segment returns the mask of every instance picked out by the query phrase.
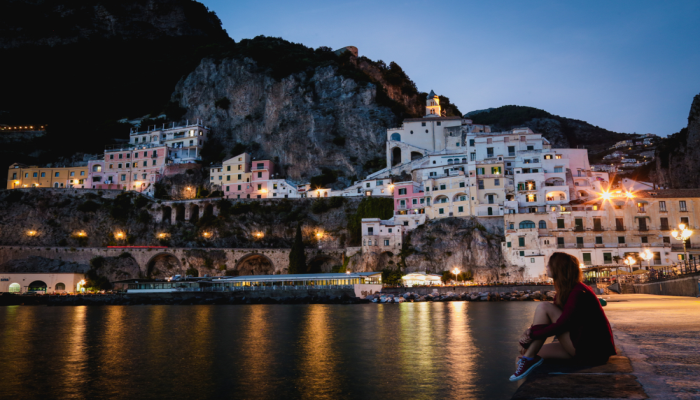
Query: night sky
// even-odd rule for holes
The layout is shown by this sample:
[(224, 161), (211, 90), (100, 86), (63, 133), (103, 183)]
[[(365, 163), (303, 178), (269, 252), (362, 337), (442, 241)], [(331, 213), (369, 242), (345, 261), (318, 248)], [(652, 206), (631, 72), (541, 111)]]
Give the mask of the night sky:
[(448, 96), (463, 112), (511, 104), (536, 107), (561, 116), (584, 120), (607, 129), (624, 132), (671, 134), (686, 126), (689, 109), (694, 95), (700, 93), (700, 1), (544, 1), (530, 2), (508, 1), (332, 1), (258, 1), (202, 0), (205, 5), (217, 13), (230, 36), (237, 41), (262, 35), (279, 37), (311, 47), (327, 46), (335, 49), (349, 45), (358, 47), (360, 54), (372, 59), (397, 62), (417, 84), (419, 90)]

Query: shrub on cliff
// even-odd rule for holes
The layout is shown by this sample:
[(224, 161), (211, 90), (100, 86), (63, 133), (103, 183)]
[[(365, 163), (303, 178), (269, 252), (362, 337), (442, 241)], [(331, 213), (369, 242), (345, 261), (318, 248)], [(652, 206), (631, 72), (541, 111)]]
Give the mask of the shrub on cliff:
[(394, 209), (393, 198), (364, 197), (358, 206), (357, 210), (354, 214), (348, 215), (348, 219), (347, 228), (350, 235), (350, 246), (357, 245), (361, 242), (361, 222), (363, 218), (373, 218), (388, 219), (393, 216)]
[(230, 101), (227, 97), (223, 97), (215, 101), (215, 107), (216, 107), (223, 110), (228, 110), (230, 106), (231, 102)]
[(100, 207), (101, 206), (97, 203), (91, 200), (88, 200), (78, 206), (76, 210), (83, 212), (89, 212), (93, 213), (97, 211)]

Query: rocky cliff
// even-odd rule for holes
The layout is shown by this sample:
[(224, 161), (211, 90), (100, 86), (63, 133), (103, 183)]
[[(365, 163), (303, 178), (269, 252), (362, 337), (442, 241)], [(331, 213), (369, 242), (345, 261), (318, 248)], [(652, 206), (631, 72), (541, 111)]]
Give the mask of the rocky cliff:
[(697, 172), (700, 168), (700, 93), (694, 97), (690, 109), (688, 119), (688, 125), (679, 132), (661, 140), (657, 147), (656, 158), (656, 170), (651, 173), (651, 178), (658, 184), (662, 186), (675, 189), (684, 188), (700, 188), (700, 176)]
[[(222, 145), (218, 161), (235, 155), (232, 151), (237, 143), (244, 143), (259, 157), (272, 159), (283, 168), (282, 174), (296, 180), (318, 174), (322, 166), (342, 171), (348, 176), (360, 176), (366, 172), (361, 165), (383, 154), (387, 127), (394, 123), (396, 117), (389, 108), (379, 106), (376, 101), (377, 87), (371, 83), (362, 84), (338, 74), (335, 66), (317, 67), (311, 74), (303, 73), (293, 74), (278, 81), (266, 74), (259, 72), (254, 60), (225, 59), (219, 62), (207, 58), (193, 72), (179, 83), (173, 96), (187, 111), (186, 118), (203, 118), (206, 125), (212, 126), (217, 145)], [(229, 107), (217, 107), (214, 102), (223, 98), (231, 100)]]

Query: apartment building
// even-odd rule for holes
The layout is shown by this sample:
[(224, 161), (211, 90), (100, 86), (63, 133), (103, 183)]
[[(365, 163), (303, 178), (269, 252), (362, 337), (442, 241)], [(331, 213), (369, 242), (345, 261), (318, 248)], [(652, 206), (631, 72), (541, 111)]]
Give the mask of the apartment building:
[(399, 182), (394, 184), (394, 221), (399, 224), (404, 226), (405, 231), (412, 229), (424, 223), (426, 218), (425, 209), (426, 211), (425, 194), (421, 184), (411, 181), (407, 182)]
[(152, 131), (150, 128), (145, 131), (131, 131), (129, 143), (135, 146), (148, 144), (155, 145), (162, 145), (168, 148), (168, 162), (175, 163), (194, 163), (201, 159), (201, 150), (209, 134), (209, 129), (198, 121), (194, 124), (187, 124), (183, 126), (166, 128), (164, 126), (158, 130), (155, 126)]
[(26, 188), (30, 187), (45, 188), (81, 188), (88, 187), (88, 165), (65, 167), (48, 167), (30, 166), (19, 163), (15, 163), (10, 166), (8, 170), (7, 189)]
[(361, 222), (362, 236), (362, 252), (372, 252), (381, 253), (387, 251), (397, 254), (401, 250), (402, 236), (404, 227), (402, 225), (390, 220), (384, 222), (378, 218), (363, 218)]
[[(623, 260), (630, 255), (636, 256), (648, 249), (654, 255), (651, 260), (642, 262), (632, 268), (646, 268), (650, 265), (668, 265), (684, 258), (683, 243), (673, 238), (671, 232), (682, 224), (692, 230), (700, 229), (700, 189), (679, 189), (675, 190), (655, 190), (601, 192), (597, 200), (575, 205), (565, 205), (551, 206), (544, 210), (531, 213), (508, 214), (504, 217), (506, 228), (505, 240), (502, 244), (504, 257), (509, 263), (527, 268), (531, 276), (536, 277), (544, 273), (546, 260), (554, 251), (562, 251), (574, 255), (586, 266), (624, 265)], [(692, 237), (685, 243), (690, 258), (700, 257), (700, 245), (694, 246)]]
[(223, 191), (224, 197), (237, 199), (246, 198), (260, 199), (269, 198), (300, 198), (298, 186), (283, 179), (274, 179), (275, 165), (271, 160), (252, 160), (250, 154), (243, 153), (224, 161), (221, 165), (215, 165), (210, 168), (210, 183), (218, 187)]
[(105, 150), (104, 159), (92, 160), (88, 162), (88, 168), (90, 172), (90, 187), (94, 189), (110, 189), (131, 190), (141, 192), (153, 192), (153, 185), (161, 179), (164, 174), (164, 170), (168, 162), (168, 148), (162, 144), (145, 143), (137, 145), (110, 146)]

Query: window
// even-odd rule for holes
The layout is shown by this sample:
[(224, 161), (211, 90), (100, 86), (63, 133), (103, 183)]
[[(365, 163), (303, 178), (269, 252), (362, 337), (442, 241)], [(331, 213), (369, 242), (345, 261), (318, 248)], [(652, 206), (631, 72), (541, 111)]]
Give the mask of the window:
[(276, 183), (273, 183), (273, 190), (276, 190), (278, 187)]
[(378, 180), (376, 183), (377, 186), (381, 186), (383, 185), (383, 181), (382, 180)]
[(537, 196), (534, 194), (528, 194), (526, 197), (526, 202), (537, 202)]
[(470, 159), (471, 161), (475, 161), (476, 159), (476, 153), (470, 153)]
[(446, 186), (445, 184), (441, 184), (440, 186), (440, 190), (446, 190)]
[(156, 165), (156, 160), (154, 160), (156, 159), (152, 160), (152, 165)]
[(41, 176), (42, 178), (45, 177), (46, 173), (45, 175), (45, 172), (41, 172)]
[[(120, 162), (118, 165), (118, 168), (122, 169), (120, 168), (122, 168), (122, 164)], [(72, 172), (70, 176), (73, 176), (73, 174)]]
[(129, 159), (130, 159), (130, 154), (126, 154), (126, 158)]
[(490, 147), (488, 148), (487, 149), (487, 157), (489, 158), (494, 157), (493, 149), (494, 148)]
[(687, 217), (681, 217), (680, 219), (682, 224), (685, 224), (686, 227), (689, 227), (689, 218)]
[(581, 231), (584, 229), (583, 224), (583, 219), (577, 218), (575, 220), (575, 230), (577, 230)]
[(539, 229), (547, 229), (547, 225), (546, 221), (542, 220), (540, 220), (539, 223)]
[(257, 190), (261, 190), (262, 189), (262, 185), (260, 184), (257, 185)]
[(603, 253), (603, 258), (604, 264), (612, 264), (612, 253)]
[(237, 167), (239, 168), (237, 168), (239, 171), (242, 170), (242, 165), (238, 165)]
[(666, 205), (665, 201), (659, 201), (659, 211), (662, 212), (667, 212)]
[(625, 243), (625, 238), (624, 236), (620, 236), (619, 238), (618, 236), (618, 244), (625, 244), (626, 242)]
[(491, 167), (491, 174), (501, 174), (501, 167)]
[(494, 179), (494, 186), (500, 186), (500, 179)]
[(525, 254), (525, 252), (524, 251), (520, 251), (519, 254), (522, 258)]
[(241, 185), (237, 185), (237, 190), (241, 191), (239, 190), (241, 190)]
[(668, 218), (666, 218), (662, 217), (661, 219), (660, 217), (660, 229), (663, 230), (667, 230), (669, 229)]
[(437, 126), (441, 126), (441, 122), (439, 120), (437, 123)]
[(119, 159), (122, 159), (123, 157), (122, 153), (121, 155), (120, 153), (118, 156)]
[(663, 237), (663, 243), (670, 243), (670, 237)]
[(242, 178), (241, 179), (241, 174), (238, 174), (237, 176), (237, 180), (241, 180)]
[(557, 219), (557, 229), (564, 229), (565, 227), (565, 220), (561, 218), (559, 219)]
[(511, 242), (507, 242), (507, 248), (511, 248), (512, 246), (511, 247)]
[(563, 167), (559, 166), (555, 166), (554, 168), (554, 172), (556, 173), (560, 173), (563, 172)]
[(592, 264), (591, 257), (591, 253), (584, 253), (582, 254), (583, 258), (583, 264), (586, 265), (590, 265)]
[(519, 247), (525, 247), (525, 238), (523, 237), (519, 237), (518, 239), (518, 243)]
[(470, 139), (469, 141), (469, 145), (470, 147), (474, 147), (475, 145), (475, 139)]
[(130, 168), (130, 163), (126, 163), (126, 168)]
[(595, 236), (595, 244), (603, 244), (603, 238), (601, 236), (597, 236), (596, 238)]
[(644, 236), (642, 236), (641, 239), (641, 243), (648, 243), (648, 237)]
[(515, 146), (508, 146), (508, 155), (511, 156), (515, 156)]
[(442, 208), (439, 209), (439, 213), (440, 215), (444, 214), (444, 209)]
[(582, 237), (576, 237), (576, 241), (577, 247), (583, 247), (584, 243), (584, 238)]
[(528, 220), (524, 220), (519, 223), (519, 228), (522, 229), (526, 229), (535, 228), (536, 226), (534, 222)]
[(478, 180), (478, 188), (480, 189), (484, 189), (484, 181), (482, 180)]
[(463, 206), (459, 206), (458, 208), (458, 212), (460, 213), (464, 212), (464, 210)]
[(534, 146), (530, 145), (528, 145), (527, 148), (527, 150), (534, 150)]
[(373, 227), (368, 227), (368, 235), (373, 235)]
[(616, 230), (621, 231), (625, 230), (624, 229), (624, 227), (623, 218), (617, 218), (615, 219), (616, 223)]
[(231, 171), (231, 166), (229, 166), (231, 165), (227, 166), (227, 171)]
[(262, 178), (262, 172), (258, 172), (257, 175), (258, 178)]
[(562, 237), (558, 237), (557, 239), (557, 243), (558, 247), (559, 247), (563, 248), (565, 245), (565, 239)]
[(121, 181), (126, 181), (126, 174), (122, 174), (121, 177)]
[(386, 239), (384, 241), (384, 246), (389, 246), (389, 241), (390, 240)]
[(687, 212), (686, 203), (686, 201), (679, 201), (679, 205), (681, 213), (682, 212)]

